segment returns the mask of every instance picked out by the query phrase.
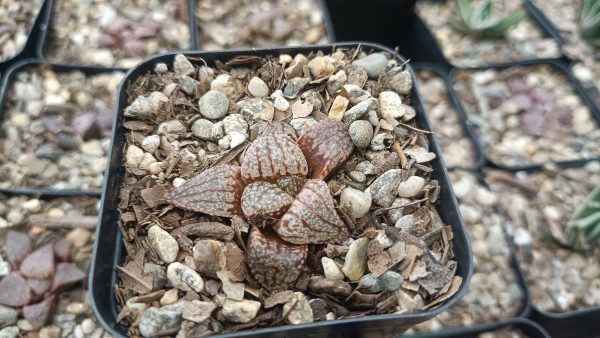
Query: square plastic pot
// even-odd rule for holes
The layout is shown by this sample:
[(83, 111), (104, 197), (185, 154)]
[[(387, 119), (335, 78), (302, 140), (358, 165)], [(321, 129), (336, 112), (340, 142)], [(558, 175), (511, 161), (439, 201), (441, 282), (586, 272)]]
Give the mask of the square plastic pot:
[[(172, 66), (176, 54), (171, 53), (155, 56), (147, 59), (129, 72), (123, 80), (119, 93), (107, 174), (102, 197), (99, 224), (97, 229), (94, 256), (89, 279), (90, 300), (98, 319), (108, 332), (118, 337), (125, 337), (127, 328), (116, 322), (118, 311), (114, 286), (118, 281), (117, 266), (123, 262), (126, 254), (123, 245), (122, 237), (116, 224), (120, 217), (118, 209), (120, 189), (122, 185), (124, 174), (123, 161), (126, 131), (123, 126), (123, 111), (128, 101), (127, 86), (137, 78), (152, 71), (156, 63), (162, 62)], [(430, 150), (438, 155), (432, 163), (434, 171), (432, 179), (438, 180), (441, 188), (441, 192), (437, 210), (445, 223), (451, 225), (454, 234), (453, 249), (458, 265), (457, 274), (463, 278), (463, 282), (458, 291), (442, 305), (431, 310), (408, 314), (395, 314), (375, 315), (349, 319), (316, 322), (308, 324), (282, 326), (218, 335), (218, 337), (305, 337), (309, 336), (330, 337), (341, 337), (345, 336), (360, 337), (397, 336), (413, 325), (425, 321), (446, 310), (467, 291), (472, 271), (471, 250), (453, 192), (435, 140), (429, 135)], [(225, 61), (240, 55), (260, 56), (302, 53), (306, 55), (319, 51), (330, 53), (336, 48), (354, 48), (360, 46), (367, 51), (394, 52), (384, 46), (368, 43), (343, 43), (334, 45), (269, 49), (235, 50), (215, 52), (193, 52), (185, 53), (189, 58), (205, 60), (209, 66), (217, 60)], [(431, 130), (427, 117), (424, 113), (419, 92), (415, 85), (412, 92), (411, 104), (417, 111), (416, 123), (419, 128)], [(398, 55), (397, 59), (401, 64), (405, 60)]]

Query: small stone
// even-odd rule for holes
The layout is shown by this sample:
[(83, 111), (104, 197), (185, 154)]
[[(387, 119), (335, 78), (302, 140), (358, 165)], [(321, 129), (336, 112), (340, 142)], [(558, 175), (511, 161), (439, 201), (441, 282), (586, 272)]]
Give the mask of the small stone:
[(225, 134), (230, 134), (236, 132), (244, 134), (248, 134), (248, 124), (241, 114), (231, 114), (223, 119), (223, 123)]
[(83, 331), (86, 335), (90, 335), (96, 328), (96, 326), (93, 320), (89, 318), (85, 318), (81, 323), (81, 326)]
[(340, 198), (340, 205), (350, 211), (350, 216), (354, 219), (358, 219), (366, 215), (370, 209), (371, 203), (371, 196), (368, 190), (364, 192), (350, 187), (346, 187), (342, 192)]
[(195, 271), (189, 267), (181, 263), (177, 262), (173, 262), (168, 266), (167, 271), (167, 277), (173, 286), (183, 291), (190, 292), (190, 291), (197, 292), (202, 292), (203, 290), (204, 284), (203, 280), (199, 274)]
[(342, 280), (345, 278), (344, 275), (334, 260), (328, 257), (322, 257), (321, 260), (322, 265), (324, 272), (326, 278), (330, 280)]
[(269, 94), (269, 88), (265, 82), (261, 79), (260, 78), (255, 76), (249, 82), (247, 87), (248, 91), (252, 96), (260, 98), (265, 97)]
[(218, 271), (217, 276), (222, 283), (222, 289), (228, 299), (230, 299), (238, 301), (242, 301), (244, 297), (245, 289), (245, 283), (240, 283), (234, 282), (235, 277), (231, 271)]
[(188, 95), (196, 95), (196, 91), (200, 83), (189, 76), (181, 75), (176, 78), (178, 84), (182, 91)]
[(156, 112), (154, 103), (149, 99), (143, 96), (138, 96), (133, 103), (125, 108), (124, 113), (125, 116), (134, 118), (143, 119), (150, 119), (154, 117)]
[(157, 63), (154, 68), (154, 71), (159, 74), (162, 74), (167, 72), (168, 70), (168, 66), (164, 63)]
[(369, 98), (355, 105), (344, 113), (343, 122), (346, 123), (351, 123), (361, 118), (366, 115), (368, 111), (376, 107), (378, 101), (374, 98)]
[(417, 176), (412, 176), (404, 181), (398, 184), (398, 195), (401, 197), (408, 198), (413, 197), (418, 194), (425, 185), (426, 182), (424, 178)]
[(377, 278), (374, 278), (372, 274), (368, 274), (362, 277), (360, 281), (360, 284), (366, 287), (368, 287), (368, 291), (372, 293), (378, 293), (387, 290), (394, 291), (400, 288), (404, 280), (404, 279), (400, 273), (393, 271), (387, 271)]
[(318, 122), (312, 117), (306, 117), (304, 118), (297, 118), (290, 120), (290, 124), (298, 136), (302, 135), (307, 128)]
[(184, 184), (186, 181), (185, 179), (178, 177), (176, 178), (174, 178), (172, 183), (173, 187), (177, 188), (178, 187)]
[(345, 257), (344, 265), (342, 268), (342, 272), (352, 281), (356, 281), (360, 279), (363, 275), (366, 267), (367, 257), (367, 246), (370, 239), (362, 237), (356, 240), (351, 244), (350, 244), (348, 252)]
[(291, 99), (295, 99), (303, 88), (310, 82), (310, 78), (302, 78), (296, 77), (298, 78), (294, 78), (290, 79), (286, 85), (283, 90), (283, 94), (286, 98)]
[(226, 135), (218, 141), (218, 144), (219, 148), (225, 150), (230, 149), (231, 137), (230, 135)]
[(311, 60), (308, 64), (309, 69), (314, 78), (320, 78), (331, 74), (335, 71), (336, 65), (336, 60), (329, 56), (317, 56)]
[(195, 136), (203, 140), (210, 140), (212, 137), (212, 129), (214, 125), (214, 123), (208, 120), (204, 119), (198, 119), (193, 123), (191, 127), (192, 133)]
[(177, 302), (179, 298), (178, 296), (179, 290), (175, 288), (174, 288), (165, 292), (163, 296), (161, 298), (159, 302), (160, 302), (161, 306), (164, 306), (176, 303)]
[(403, 104), (402, 107), (403, 111), (404, 111), (402, 116), (401, 119), (404, 122), (408, 122), (414, 118), (415, 118), (416, 114), (416, 111), (412, 106), (406, 105)]
[(392, 169), (385, 172), (372, 183), (367, 190), (369, 190), (371, 194), (373, 202), (381, 206), (385, 207), (389, 207), (393, 203), (397, 193), (398, 186), (402, 179), (402, 169)]
[(81, 314), (87, 311), (90, 308), (84, 303), (79, 302), (75, 302), (67, 305), (66, 310), (68, 313), (77, 314), (75, 315)]
[(140, 333), (145, 337), (157, 337), (176, 333), (180, 328), (182, 319), (182, 315), (181, 311), (174, 307), (175, 304), (161, 308), (151, 307), (143, 312), (139, 326)]
[(301, 292), (294, 292), (293, 296), (289, 301), (284, 304), (283, 309), (283, 313), (287, 313), (287, 321), (292, 324), (298, 324), (309, 323), (313, 322), (313, 312), (308, 300), (305, 295)]
[(39, 199), (30, 199), (21, 204), (22, 208), (28, 212), (33, 213), (37, 213), (41, 211), (41, 203)]
[(19, 328), (16, 326), (10, 326), (0, 330), (0, 337), (3, 338), (17, 338), (17, 337), (19, 333)]
[(157, 130), (157, 134), (160, 135), (179, 135), (187, 132), (187, 128), (186, 127), (181, 121), (177, 120), (171, 120), (162, 123), (158, 126)]
[(347, 94), (350, 102), (350, 104), (355, 105), (368, 99), (371, 98), (371, 94), (367, 91), (356, 85), (352, 84), (347, 84), (343, 86), (343, 87)]
[(248, 138), (248, 134), (244, 133), (237, 132), (233, 132), (228, 135), (230, 138), (230, 143), (228, 147), (233, 148), (245, 142)]
[(388, 61), (386, 57), (381, 53), (373, 53), (363, 58), (353, 61), (352, 64), (363, 67), (371, 79), (377, 79), (380, 74), (386, 69)]
[(66, 239), (75, 247), (77, 248), (81, 248), (85, 246), (89, 241), (92, 235), (91, 232), (85, 229), (81, 228), (76, 228), (71, 231), (66, 235)]
[(17, 320), (18, 314), (16, 310), (10, 307), (0, 305), (0, 326), (5, 326), (12, 325), (17, 322)]
[(338, 95), (334, 100), (329, 111), (328, 115), (330, 119), (338, 121), (341, 121), (343, 117), (347, 107), (349, 103), (349, 100), (341, 95)]
[(327, 89), (329, 93), (333, 93), (337, 91), (343, 87), (343, 85), (345, 85), (347, 81), (347, 75), (345, 71), (344, 70), (340, 70), (335, 74), (330, 76), (327, 82)]
[(414, 221), (414, 215), (412, 214), (408, 214), (410, 215), (405, 215), (401, 217), (396, 221), (395, 226), (397, 228), (403, 229), (404, 230), (408, 229), (413, 225)]
[(144, 151), (136, 146), (132, 144), (128, 147), (126, 155), (126, 161), (129, 166), (137, 168), (142, 160), (144, 156)]
[(222, 310), (222, 314), (227, 320), (238, 323), (246, 323), (250, 321), (255, 318), (261, 306), (261, 303), (256, 301), (250, 300), (235, 301), (227, 298), (223, 304)]
[(180, 54), (179, 54), (175, 56), (174, 65), (174, 70), (176, 74), (181, 75), (191, 75), (193, 74), (195, 70), (193, 65), (184, 55)]
[(371, 143), (373, 136), (373, 128), (371, 124), (367, 121), (363, 120), (358, 120), (351, 123), (349, 129), (349, 133), (352, 141), (356, 147), (361, 148), (367, 148)]
[(405, 70), (397, 73), (389, 77), (389, 83), (391, 88), (396, 92), (401, 95), (407, 95), (411, 93), (412, 87), (412, 78), (409, 72)]
[[(60, 338), (61, 328), (55, 325), (50, 325), (42, 328), (39, 332), (39, 338)], [(0, 337), (2, 337), (1, 334)]]
[(274, 108), (280, 111), (285, 112), (289, 109), (290, 105), (288, 101), (283, 97), (281, 96), (276, 96), (274, 100)]
[(223, 122), (221, 121), (218, 122), (213, 124), (211, 131), (211, 135), (210, 138), (214, 140), (218, 140), (224, 137), (225, 135)]
[(335, 314), (332, 312), (328, 312), (325, 317), (325, 320), (335, 320), (336, 318)]
[(160, 144), (160, 136), (156, 135), (150, 135), (146, 137), (143, 139), (141, 146), (143, 150), (149, 153), (153, 153), (159, 148)]
[(430, 161), (436, 158), (436, 154), (432, 152), (428, 152), (425, 148), (418, 146), (413, 146), (404, 150), (405, 154), (415, 159), (417, 163), (425, 163)]
[(179, 246), (177, 242), (168, 232), (164, 230), (158, 225), (154, 225), (148, 229), (147, 237), (150, 244), (163, 262), (167, 263), (171, 263), (175, 261), (177, 257), (179, 250)]
[(363, 172), (357, 171), (352, 171), (347, 175), (354, 181), (360, 183), (362, 183), (366, 181), (366, 176)]
[(228, 74), (221, 74), (216, 77), (211, 83), (210, 87), (211, 91), (217, 91), (223, 93), (228, 96), (234, 94), (237, 90), (237, 80), (232, 76)]
[(34, 326), (25, 319), (20, 319), (19, 321), (18, 319), (17, 326), (18, 328), (23, 331), (32, 331), (36, 329)]
[(404, 113), (401, 97), (396, 93), (392, 91), (384, 91), (379, 94), (379, 107), (381, 115), (384, 119), (389, 120), (393, 120), (401, 117)]
[(309, 279), (309, 283), (308, 288), (311, 292), (318, 294), (326, 293), (334, 296), (343, 297), (347, 297), (353, 290), (352, 286), (348, 283), (341, 280), (332, 280), (319, 276), (314, 276)]
[(193, 248), (193, 256), (196, 269), (200, 274), (208, 276), (208, 277), (217, 278), (217, 272), (225, 269), (226, 263), (226, 257), (223, 250), (224, 244), (218, 241), (209, 239), (205, 239), (197, 241)]
[(216, 307), (215, 303), (210, 302), (197, 300), (189, 301), (183, 303), (183, 308), (182, 315), (184, 319), (191, 321), (195, 323), (200, 323), (205, 321), (209, 318)]
[(10, 263), (6, 261), (1, 261), (0, 264), (0, 277), (3, 277), (9, 274), (12, 270)]
[(226, 95), (218, 91), (210, 90), (203, 95), (199, 100), (199, 108), (201, 115), (209, 119), (218, 119), (224, 116), (227, 112), (229, 108), (229, 101)]

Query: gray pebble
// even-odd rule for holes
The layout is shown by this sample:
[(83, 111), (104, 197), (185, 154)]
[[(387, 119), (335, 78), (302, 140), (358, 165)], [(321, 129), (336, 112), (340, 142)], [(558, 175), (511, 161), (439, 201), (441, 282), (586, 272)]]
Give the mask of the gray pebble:
[(240, 323), (246, 323), (250, 321), (255, 318), (261, 306), (260, 302), (245, 299), (241, 301), (237, 301), (229, 299), (226, 299), (223, 305), (222, 309), (222, 313), (225, 318), (230, 321)]
[(143, 312), (139, 326), (140, 333), (145, 337), (154, 337), (167, 335), (176, 333), (180, 328), (182, 320), (182, 313), (176, 307), (166, 306), (161, 308), (151, 307)]
[(386, 138), (386, 134), (384, 133), (378, 133), (372, 138), (370, 146), (370, 149), (374, 151), (378, 151), (385, 150), (386, 148), (385, 142), (384, 142)]
[(0, 305), (0, 326), (4, 326), (11, 325), (17, 322), (17, 318), (18, 314), (16, 310), (10, 307)]
[(283, 307), (283, 313), (287, 313), (287, 321), (292, 324), (298, 324), (309, 323), (313, 322), (313, 313), (312, 308), (309, 303), (307, 297), (301, 292), (294, 292), (292, 299), (285, 303)]
[(358, 171), (354, 170), (356, 171), (352, 171), (347, 175), (354, 181), (360, 183), (362, 183), (366, 181), (366, 175), (362, 172)]
[(227, 112), (229, 108), (229, 101), (226, 95), (218, 91), (210, 90), (203, 95), (199, 100), (199, 105), (200, 113), (205, 117), (209, 119), (218, 119), (224, 116)]
[(378, 103), (377, 99), (374, 98), (370, 98), (361, 102), (360, 102), (348, 110), (344, 113), (343, 122), (350, 123), (362, 118), (362, 117), (366, 115), (368, 111), (376, 107)]
[(369, 121), (362, 120), (358, 120), (351, 123), (349, 127), (349, 132), (351, 139), (355, 146), (359, 148), (365, 148), (369, 146), (373, 137), (373, 128)]
[(183, 92), (184, 92), (188, 95), (195, 95), (197, 87), (198, 87), (199, 83), (198, 81), (186, 75), (182, 75), (177, 77), (177, 81), (179, 85)]
[(148, 229), (148, 239), (150, 244), (154, 249), (160, 258), (162, 260), (166, 263), (171, 263), (175, 261), (177, 257), (179, 250), (179, 246), (177, 242), (168, 232), (164, 230), (158, 225), (154, 225)]
[(379, 205), (384, 207), (388, 207), (392, 205), (396, 196), (397, 192), (397, 188), (402, 179), (402, 169), (391, 169), (384, 173), (379, 177), (369, 186), (368, 190), (370, 190), (373, 202)]
[(364, 237), (356, 240), (351, 244), (350, 244), (348, 252), (345, 257), (344, 264), (342, 268), (342, 272), (352, 281), (357, 281), (362, 277), (366, 267), (367, 257), (367, 246), (369, 242), (369, 239)]
[(173, 286), (183, 291), (190, 292), (188, 291), (198, 292), (202, 292), (204, 287), (204, 282), (200, 275), (195, 271), (189, 267), (183, 264), (178, 262), (174, 262), (169, 265), (167, 269), (167, 277)]
[(386, 57), (381, 53), (373, 53), (363, 58), (353, 61), (352, 64), (363, 67), (367, 73), (370, 79), (375, 79), (386, 69), (388, 61)]
[(203, 140), (208, 140), (212, 139), (212, 132), (214, 125), (214, 123), (208, 120), (204, 119), (199, 119), (195, 121), (194, 122), (191, 127), (192, 133), (195, 136)]
[(318, 122), (312, 117), (306, 117), (302, 118), (297, 118), (290, 120), (290, 124), (298, 136), (302, 135), (306, 129), (306, 128)]
[(247, 134), (248, 130), (248, 124), (242, 115), (238, 114), (231, 114), (223, 119), (223, 122), (225, 134), (230, 134), (236, 132), (243, 134)]
[(190, 75), (194, 73), (194, 67), (190, 61), (183, 55), (182, 54), (178, 54), (175, 58), (174, 63), (174, 70), (176, 74), (181, 75)]
[(186, 126), (180, 121), (178, 120), (171, 120), (162, 123), (158, 126), (157, 130), (157, 134), (160, 135), (179, 135), (185, 133), (187, 130)]
[(405, 70), (397, 73), (393, 75), (389, 78), (390, 87), (400, 95), (407, 95), (411, 93), (412, 87), (412, 78), (409, 72)]
[(141, 145), (143, 150), (147, 151), (145, 152), (153, 153), (159, 148), (160, 144), (160, 136), (156, 135), (150, 135), (146, 137), (145, 137)]
[(220, 121), (218, 122), (213, 124), (212, 127), (211, 131), (211, 135), (210, 137), (214, 140), (218, 140), (224, 137), (225, 135), (224, 126), (222, 121)]
[(1, 330), (0, 331), (0, 337), (3, 338), (17, 338), (17, 337), (19, 333), (19, 328), (15, 326), (8, 326), (10, 327), (6, 327)]
[(247, 87), (248, 91), (252, 96), (260, 98), (263, 97), (267, 96), (269, 93), (269, 88), (265, 82), (261, 79), (260, 78), (255, 76), (249, 82)]

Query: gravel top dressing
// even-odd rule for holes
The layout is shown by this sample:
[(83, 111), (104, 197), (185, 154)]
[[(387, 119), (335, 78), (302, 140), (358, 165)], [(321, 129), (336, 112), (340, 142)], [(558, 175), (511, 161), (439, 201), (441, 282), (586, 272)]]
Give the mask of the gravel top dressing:
[(360, 50), (339, 50), (327, 55), (316, 53), (273, 57), (241, 56), (206, 67), (202, 60), (178, 55), (172, 65), (158, 63), (154, 70), (128, 83), (129, 105), (124, 110), (126, 134), (125, 175), (120, 193), (121, 228), (128, 257), (120, 269), (118, 286), (119, 322), (129, 327), (129, 333), (149, 337), (161, 334), (199, 335), (388, 313), (412, 313), (434, 308), (453, 295), (462, 283), (453, 255), (451, 230), (434, 209), (441, 187), (432, 179), (430, 162), (437, 156), (428, 150), (427, 132), (415, 127), (415, 111), (411, 104), (412, 75), (388, 53), (366, 54)]

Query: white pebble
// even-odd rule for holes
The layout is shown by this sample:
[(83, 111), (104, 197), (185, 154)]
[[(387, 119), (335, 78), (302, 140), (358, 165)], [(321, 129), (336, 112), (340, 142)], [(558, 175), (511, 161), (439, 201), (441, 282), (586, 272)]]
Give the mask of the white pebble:
[(402, 182), (398, 185), (398, 194), (400, 197), (409, 198), (414, 196), (418, 194), (425, 185), (425, 179), (421, 177), (417, 176), (411, 176), (406, 180)]
[(372, 201), (370, 192), (368, 190), (364, 192), (353, 188), (347, 187), (342, 192), (340, 198), (340, 206), (347, 207), (350, 212), (350, 216), (355, 219), (361, 218), (367, 214), (370, 208)]
[(159, 148), (160, 144), (160, 136), (156, 135), (150, 135), (146, 137), (145, 137), (141, 145), (143, 150), (147, 151), (145, 152), (153, 153)]
[(321, 258), (321, 260), (322, 266), (324, 271), (325, 277), (330, 280), (342, 280), (346, 277), (344, 275), (334, 260), (328, 257), (325, 256)]
[(249, 81), (248, 86), (248, 91), (252, 96), (260, 98), (265, 97), (269, 94), (269, 88), (265, 82), (261, 79), (258, 77), (254, 77)]

